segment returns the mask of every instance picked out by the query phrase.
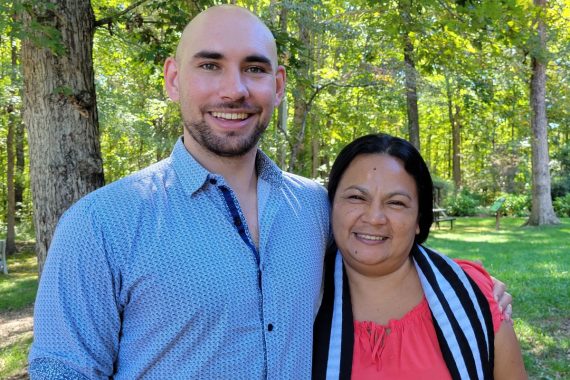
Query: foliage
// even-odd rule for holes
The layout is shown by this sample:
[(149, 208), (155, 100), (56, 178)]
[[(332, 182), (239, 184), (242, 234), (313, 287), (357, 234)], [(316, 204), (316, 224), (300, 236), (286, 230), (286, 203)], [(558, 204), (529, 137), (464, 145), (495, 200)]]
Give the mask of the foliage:
[(521, 217), (528, 216), (530, 211), (531, 201), (531, 197), (526, 194), (502, 194), (501, 196), (505, 198), (505, 201), (501, 210), (504, 215)]
[(570, 378), (570, 366), (567, 355), (570, 349), (570, 334), (567, 315), (570, 315), (570, 305), (567, 301), (567, 293), (570, 286), (570, 257), (567, 243), (570, 238), (570, 218), (564, 218), (559, 226), (532, 228), (520, 226), (526, 221), (521, 218), (501, 218), (501, 230), (495, 231), (495, 218), (457, 218), (453, 231), (445, 230), (433, 230), (428, 241), (427, 245), (453, 257), (481, 261), (490, 273), (508, 285), (508, 291), (514, 296), (513, 309), (514, 326), (522, 349), (526, 369), (531, 379), (563, 379)]
[[(299, 150), (291, 169), (299, 174), (324, 180), (340, 148), (355, 138), (367, 133), (382, 131), (406, 138), (407, 129), (404, 52), (404, 35), (408, 35), (412, 45), (417, 79), (421, 151), (435, 177), (450, 183), (453, 168), (449, 100), (461, 125), (461, 186), (472, 191), (470, 197), (488, 205), (501, 194), (531, 194), (531, 136), (529, 98), (530, 54), (536, 51), (533, 20), (536, 15), (531, 3), (519, 0), (451, 2), (421, 0), (410, 2), (360, 0), (319, 2), (314, 0), (259, 1), (237, 0), (236, 4), (244, 6), (261, 15), (275, 33), (281, 62), (288, 70), (286, 125), (281, 127), (276, 114), (260, 146), (285, 169), (290, 167), (294, 147)], [(182, 30), (190, 18), (201, 10), (225, 0), (148, 0), (144, 2), (116, 0), (91, 0), (97, 23), (93, 51), (102, 154), (106, 181), (110, 182), (168, 156), (175, 140), (182, 132), (177, 106), (168, 100), (163, 90), (162, 65), (165, 58), (173, 53)], [(548, 51), (542, 54), (549, 60), (547, 92), (553, 199), (570, 192), (570, 10), (569, 0), (552, 0), (544, 13), (549, 25)], [(21, 10), (49, 15), (57, 10), (52, 3), (21, 0), (0, 3), (0, 167), (6, 167), (7, 108), (12, 107), (21, 115), (22, 101), (16, 90), (23, 88), (19, 72), (14, 82), (11, 78), (11, 43), (20, 46), (19, 39), (27, 37), (59, 54), (65, 53), (58, 45), (58, 35), (48, 22), (23, 28)], [(26, 190), (19, 214), (31, 226), (32, 210), (27, 164), (22, 175)], [(5, 181), (0, 181), (0, 213), (4, 219), (6, 199)], [(301, 105), (309, 106), (302, 115), (306, 123), (304, 136), (295, 110)]]
[(559, 217), (570, 217), (570, 193), (569, 193), (564, 196), (559, 197), (555, 199), (553, 203), (554, 209), (556, 213)]
[(480, 201), (477, 195), (474, 194), (465, 189), (456, 194), (448, 196), (444, 203), (450, 214), (456, 216), (473, 216), (477, 214), (477, 209), (480, 205)]

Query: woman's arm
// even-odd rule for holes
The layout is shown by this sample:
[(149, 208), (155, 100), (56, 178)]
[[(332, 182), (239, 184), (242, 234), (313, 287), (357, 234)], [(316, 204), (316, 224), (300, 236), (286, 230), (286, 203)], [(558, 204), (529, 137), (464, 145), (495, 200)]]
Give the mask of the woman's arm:
[(511, 380), (526, 379), (528, 378), (525, 370), (520, 347), (512, 325), (511, 323), (505, 320), (501, 324), (500, 328), (495, 335), (495, 342), (494, 379), (499, 380), (506, 379)]

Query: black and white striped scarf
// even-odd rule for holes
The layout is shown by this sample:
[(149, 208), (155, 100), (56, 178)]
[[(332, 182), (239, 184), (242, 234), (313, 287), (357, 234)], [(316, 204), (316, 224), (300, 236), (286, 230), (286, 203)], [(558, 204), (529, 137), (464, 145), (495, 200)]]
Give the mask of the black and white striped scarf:
[[(487, 300), (475, 282), (463, 271), (459, 265), (447, 257), (417, 244), (412, 250), (412, 255), (432, 316), (439, 344), (446, 364), (453, 379), (492, 379), (494, 360), (494, 332), (490, 308)], [(349, 287), (340, 252), (335, 256), (327, 257), (325, 265), (325, 285), (322, 303), (315, 321), (313, 349), (313, 379), (350, 379), (354, 341), (354, 329)]]

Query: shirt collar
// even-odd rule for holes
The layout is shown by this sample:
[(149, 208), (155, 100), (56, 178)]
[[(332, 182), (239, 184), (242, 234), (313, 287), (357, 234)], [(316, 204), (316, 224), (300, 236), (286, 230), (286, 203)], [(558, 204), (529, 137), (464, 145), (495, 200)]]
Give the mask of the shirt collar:
[[(172, 165), (185, 190), (192, 195), (203, 187), (207, 181), (214, 179), (223, 181), (223, 177), (217, 174), (210, 172), (201, 165), (187, 150), (183, 143), (182, 138), (178, 138), (170, 157)], [(258, 148), (256, 158), (256, 168), (259, 178), (275, 186), (281, 186), (283, 179), (283, 175), (282, 170), (264, 153)]]

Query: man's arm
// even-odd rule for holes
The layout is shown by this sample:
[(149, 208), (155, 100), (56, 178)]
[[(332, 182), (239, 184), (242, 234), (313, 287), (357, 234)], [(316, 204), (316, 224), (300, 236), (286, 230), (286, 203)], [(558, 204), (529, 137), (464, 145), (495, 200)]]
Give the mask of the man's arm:
[(120, 322), (116, 292), (119, 288), (119, 281), (115, 278), (112, 260), (108, 257), (104, 244), (104, 235), (91, 213), (91, 208), (88, 203), (80, 201), (79, 205), (73, 207), (62, 218), (55, 233), (41, 278), (34, 310), (34, 340), (30, 353), (30, 372), (32, 379), (50, 379), (67, 378), (71, 379), (92, 378), (107, 378), (113, 375), (114, 363), (118, 349)]

